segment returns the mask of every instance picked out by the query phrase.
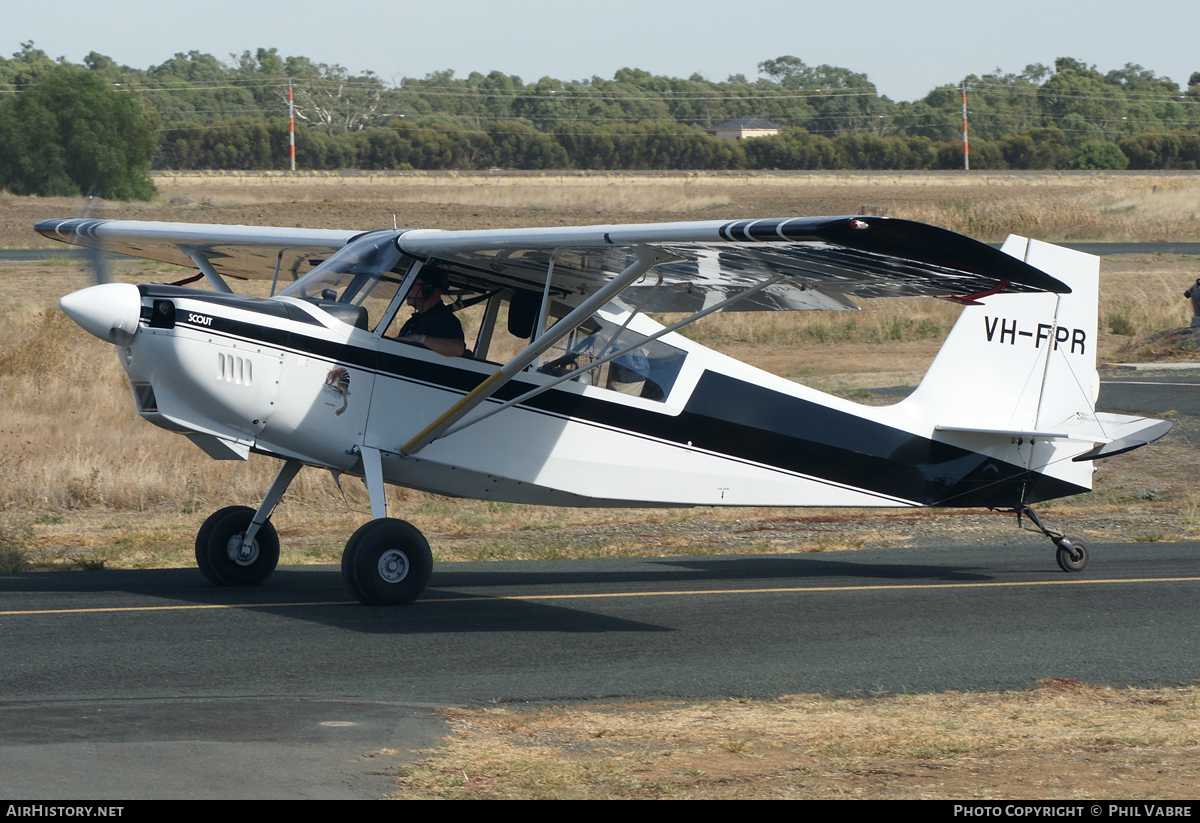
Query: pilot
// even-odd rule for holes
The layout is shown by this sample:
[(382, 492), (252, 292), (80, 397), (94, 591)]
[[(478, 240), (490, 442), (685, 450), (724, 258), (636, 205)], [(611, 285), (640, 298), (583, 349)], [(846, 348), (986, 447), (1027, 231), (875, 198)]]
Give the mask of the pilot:
[(465, 351), (465, 338), (461, 323), (452, 310), (442, 302), (442, 295), (448, 285), (445, 274), (434, 273), (418, 275), (405, 300), (416, 312), (404, 324), (395, 339), (401, 342), (422, 346), (444, 356), (455, 357), (463, 355)]

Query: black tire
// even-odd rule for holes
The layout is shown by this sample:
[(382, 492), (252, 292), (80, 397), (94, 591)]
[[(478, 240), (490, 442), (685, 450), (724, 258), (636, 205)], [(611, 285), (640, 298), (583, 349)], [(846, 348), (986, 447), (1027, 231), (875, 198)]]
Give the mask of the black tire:
[(204, 521), (197, 533), (195, 543), (195, 555), (198, 567), (206, 579), (214, 585), (223, 586), (227, 584), (214, 573), (212, 566), (208, 559), (207, 550), (209, 537), (216, 523), (228, 515), (235, 512), (248, 512), (252, 519), (255, 510), (242, 506), (227, 506), (215, 512)]
[(279, 540), (276, 532), (269, 520), (258, 530), (250, 559), (236, 560), (235, 555), (241, 539), (249, 527), (255, 511), (244, 507), (236, 508), (215, 521), (207, 533), (203, 553), (210, 570), (219, 585), (240, 586), (260, 585), (267, 580), (276, 568), (279, 558)]
[(1088, 564), (1090, 558), (1087, 546), (1081, 541), (1072, 541), (1072, 551), (1063, 546), (1058, 547), (1056, 555), (1057, 563), (1064, 572), (1075, 573), (1083, 571)]
[(367, 604), (368, 602), (354, 579), (354, 559), (359, 545), (364, 537), (386, 520), (371, 520), (359, 528), (355, 532), (347, 542), (342, 555), (341, 567), (344, 583), (354, 597), (361, 603)]
[(347, 550), (343, 557), (343, 566), (348, 588), (363, 605), (405, 605), (414, 602), (425, 588), (432, 571), (432, 554), (428, 543), (420, 531), (406, 521), (386, 518), (373, 521), (359, 530), (347, 545)]

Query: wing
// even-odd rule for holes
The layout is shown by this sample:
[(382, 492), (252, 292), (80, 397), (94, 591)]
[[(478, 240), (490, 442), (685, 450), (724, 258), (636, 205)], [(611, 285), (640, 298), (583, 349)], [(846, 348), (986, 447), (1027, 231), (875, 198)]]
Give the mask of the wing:
[(44, 236), (57, 241), (194, 268), (198, 266), (191, 254), (201, 255), (221, 276), (239, 279), (272, 279), (278, 262), (281, 282), (286, 283), (298, 278), (361, 232), (354, 231), (108, 220), (78, 219), (53, 219), (38, 222), (34, 228)]
[[(463, 279), (485, 286), (542, 291), (553, 254), (552, 292), (567, 305), (576, 305), (629, 265), (638, 247), (655, 247), (676, 257), (624, 292), (621, 300), (651, 312), (695, 312), (780, 274), (784, 279), (734, 305), (733, 310), (855, 309), (852, 297), (917, 296), (968, 297), (1001, 291), (1069, 293), (1069, 287), (1026, 263), (962, 235), (915, 222), (877, 217), (813, 217), (799, 218), (466, 231), (410, 230), (401, 233), (400, 248), (417, 258), (443, 262)], [(40, 221), (35, 229), (53, 240), (196, 268), (198, 255), (220, 275), (240, 279), (272, 279), (278, 266), (281, 283), (295, 280), (361, 233), (353, 231), (76, 219)]]
[(694, 312), (779, 274), (786, 278), (736, 305), (736, 310), (854, 309), (853, 297), (936, 296), (966, 298), (1003, 291), (1070, 293), (1067, 285), (1025, 263), (977, 241), (943, 229), (909, 221), (868, 217), (824, 217), (472, 231), (409, 230), (400, 237), (400, 248), (418, 258), (441, 261), (465, 277), (517, 288), (542, 290), (553, 253), (552, 289), (563, 302), (574, 305), (626, 267), (638, 246), (662, 249), (678, 259), (655, 267), (662, 283), (653, 274), (626, 290), (621, 300), (651, 312)]

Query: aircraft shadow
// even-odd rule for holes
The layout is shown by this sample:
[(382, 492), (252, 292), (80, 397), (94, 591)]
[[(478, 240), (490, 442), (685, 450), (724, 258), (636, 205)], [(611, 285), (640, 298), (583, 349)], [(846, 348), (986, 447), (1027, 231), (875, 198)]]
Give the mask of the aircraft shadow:
[[(669, 557), (623, 560), (462, 562), (436, 564), (423, 599), (435, 590), (576, 584), (660, 583), (698, 581), (762, 579), (766, 582), (781, 580), (827, 580), (832, 578), (974, 582), (992, 579), (995, 575), (980, 567), (939, 564), (903, 564), (837, 560), (826, 556), (798, 555), (767, 555), (763, 556)], [(219, 588), (207, 583), (196, 569), (152, 569), (23, 573), (0, 576), (0, 593), (45, 592), (80, 593), (118, 591), (152, 595), (156, 594), (185, 595), (190, 589), (206, 593), (259, 593), (269, 599), (281, 593), (281, 583), (286, 580), (288, 596), (320, 590), (337, 599), (351, 600), (337, 568), (328, 564), (300, 567), (280, 567), (264, 586)], [(625, 563), (636, 567), (610, 570), (602, 567)]]
[[(330, 566), (280, 568), (265, 586), (244, 588), (211, 587), (195, 569), (133, 570), (30, 573), (0, 576), (0, 612), (136, 609), (163, 610), (162, 598), (173, 604), (246, 609), (357, 632), (411, 634), (548, 631), (572, 633), (670, 631), (674, 628), (599, 613), (595, 600), (537, 601), (538, 596), (667, 590), (758, 581), (762, 588), (796, 585), (836, 585), (837, 580), (968, 582), (994, 579), (987, 571), (966, 566), (879, 563), (806, 556), (756, 556), (640, 559), (627, 561), (521, 561), (497, 563), (439, 563), (421, 600), (413, 607), (367, 608), (357, 605), (345, 589), (338, 568)], [(92, 597), (116, 592), (133, 596), (127, 601)], [(178, 615), (182, 612), (162, 610), (161, 615)]]
[[(306, 569), (279, 569), (265, 586), (240, 588), (212, 587), (193, 569), (29, 573), (0, 576), (0, 619), (120, 613), (131, 615), (142, 611), (141, 619), (173, 619), (184, 614), (196, 619), (188, 605), (217, 610), (224, 608), (253, 611), (360, 633), (425, 634), (548, 631), (572, 633), (671, 631), (670, 627), (623, 619), (576, 608), (511, 598), (463, 593), (430, 587), (415, 606), (383, 608), (363, 607), (344, 588), (340, 571), (331, 566)], [(113, 593), (124, 593), (131, 597), (114, 600)], [(436, 603), (448, 599), (454, 603)]]
[[(455, 570), (449, 563), (436, 567), (429, 587), (476, 587), (641, 583), (662, 584), (686, 581), (741, 581), (757, 579), (770, 586), (782, 581), (827, 581), (838, 578), (848, 579), (911, 580), (970, 582), (990, 580), (995, 576), (977, 567), (938, 565), (880, 563), (835, 560), (827, 557), (770, 555), (741, 557), (672, 557), (644, 559), (637, 561), (643, 568), (606, 571), (597, 568), (565, 571), (543, 569), (541, 564), (531, 564), (526, 569), (514, 568), (495, 571)], [(553, 561), (561, 567), (563, 561)]]

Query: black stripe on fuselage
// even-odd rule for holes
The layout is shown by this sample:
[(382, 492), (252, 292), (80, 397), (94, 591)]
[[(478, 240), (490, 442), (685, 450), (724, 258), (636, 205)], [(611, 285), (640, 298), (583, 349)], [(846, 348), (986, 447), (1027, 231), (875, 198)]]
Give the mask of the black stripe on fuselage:
[[(891, 498), (930, 506), (1009, 507), (1080, 493), (1087, 489), (975, 452), (927, 438), (717, 372), (705, 370), (682, 411), (674, 415), (553, 389), (524, 402), (522, 407), (759, 464)], [(183, 311), (178, 325), (255, 341), (376, 372), (381, 375), (423, 383), (466, 394), (488, 376), (459, 366), (451, 358), (441, 363), (314, 338), (304, 334), (212, 315), (211, 325), (190, 324)], [(495, 393), (496, 401), (511, 400), (539, 385), (515, 378)]]
[[(138, 287), (142, 298), (178, 300), (187, 299), (232, 307), (245, 311), (317, 326), (322, 326), (320, 322), (299, 307), (283, 301), (267, 300), (239, 295), (208, 292), (174, 286), (143, 284)], [(145, 319), (151, 310), (149, 306), (143, 306), (142, 315)]]

